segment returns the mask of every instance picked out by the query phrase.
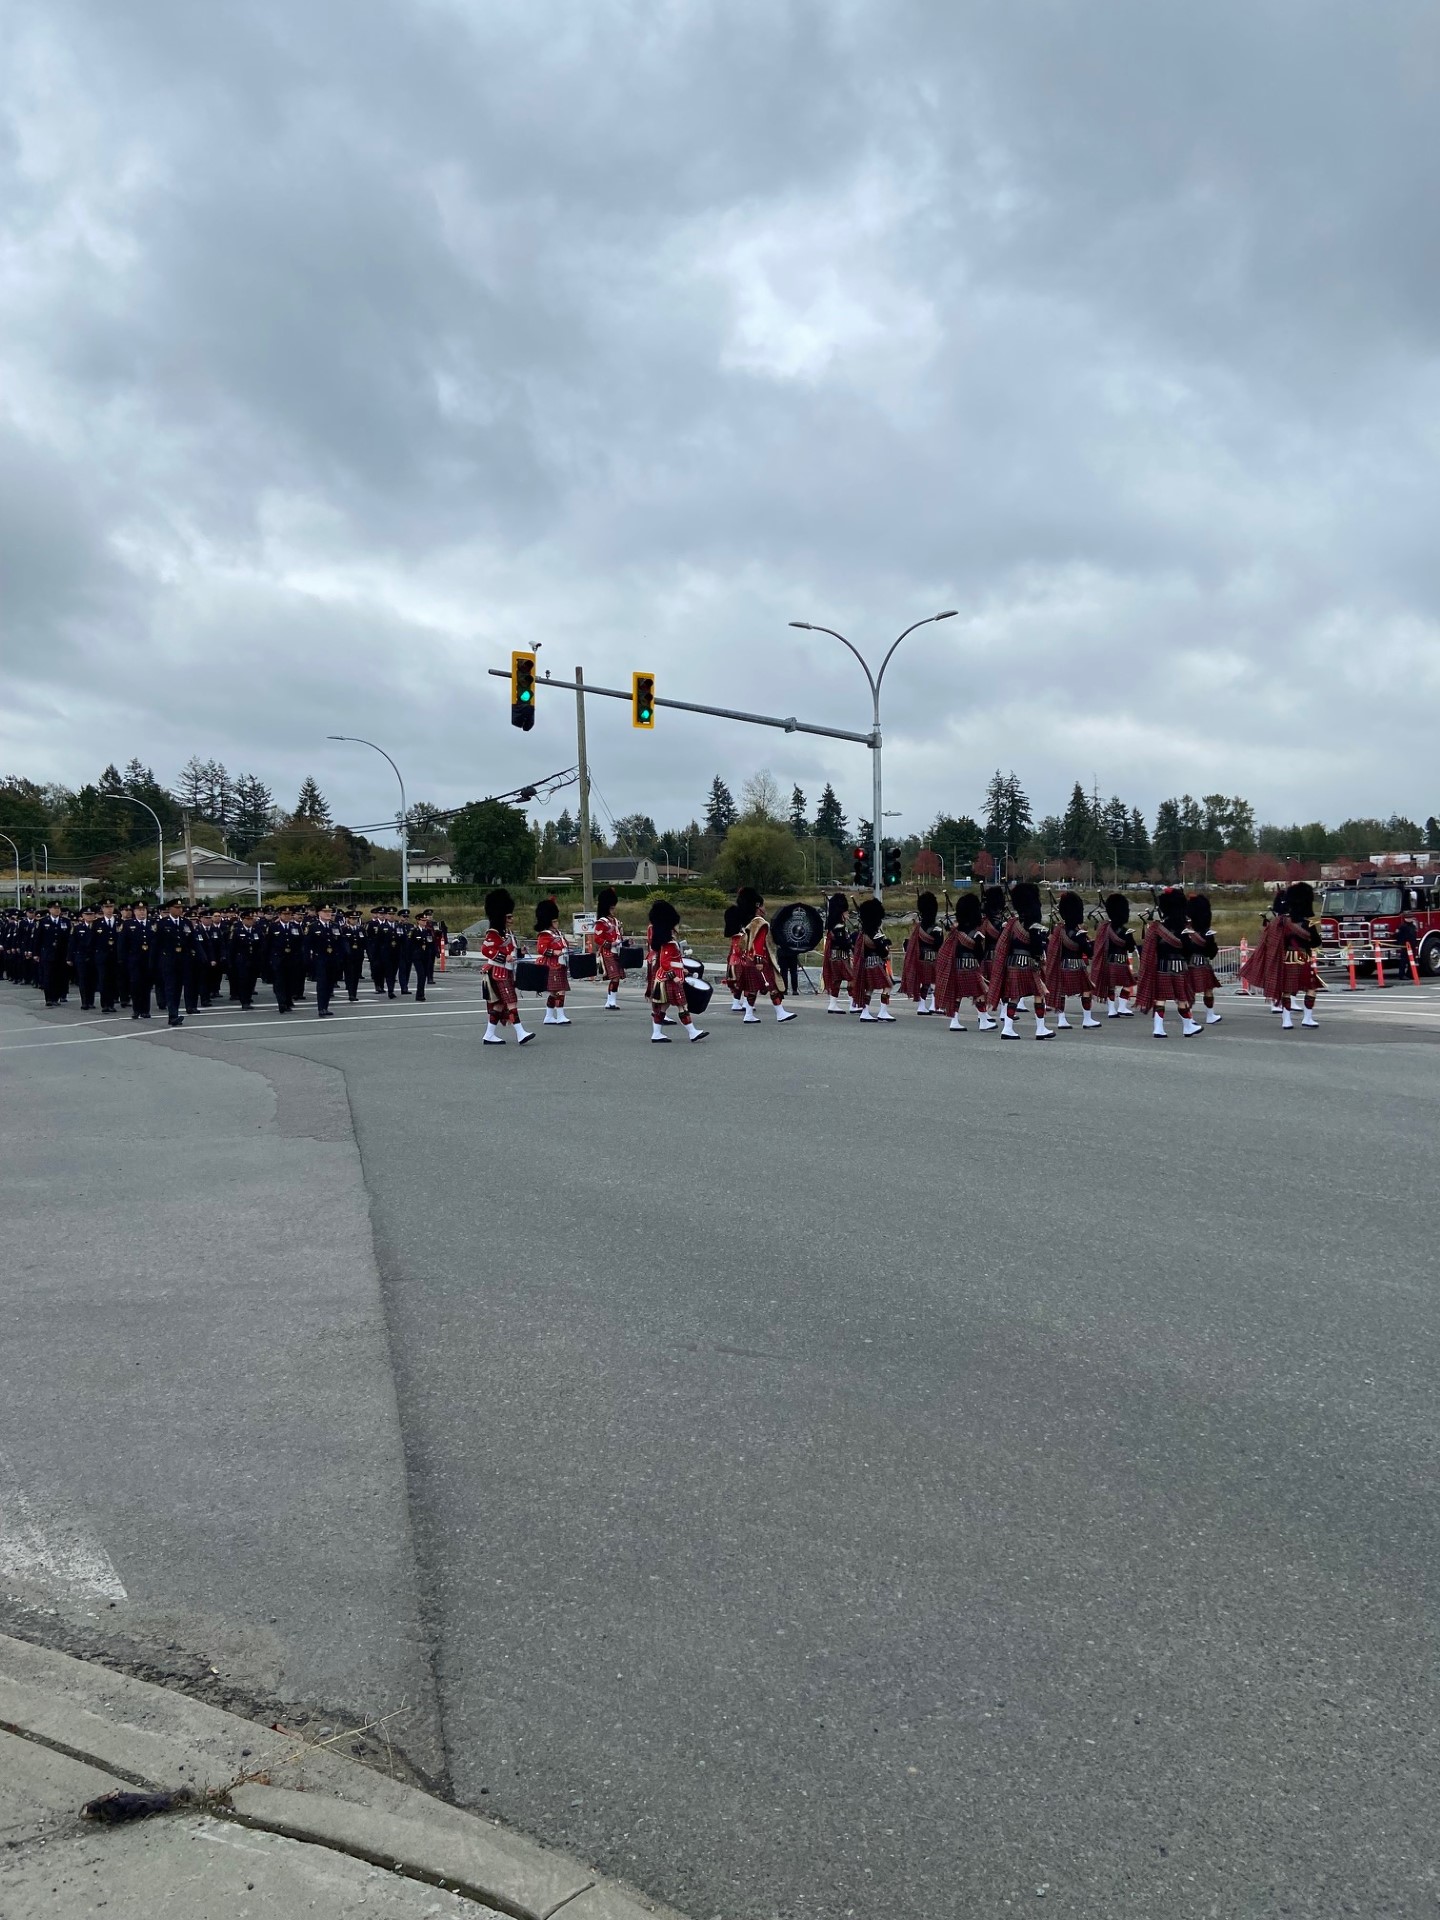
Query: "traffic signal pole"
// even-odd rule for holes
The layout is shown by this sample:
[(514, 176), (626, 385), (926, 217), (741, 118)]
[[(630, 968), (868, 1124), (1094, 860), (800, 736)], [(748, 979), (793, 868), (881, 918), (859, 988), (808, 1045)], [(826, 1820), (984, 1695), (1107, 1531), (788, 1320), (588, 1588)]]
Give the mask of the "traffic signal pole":
[(590, 809), (590, 787), (586, 740), (583, 670), (577, 666), (575, 670), (575, 686), (577, 702), (577, 732), (580, 848), (581, 853), (583, 908), (587, 914), (594, 910), (593, 866)]

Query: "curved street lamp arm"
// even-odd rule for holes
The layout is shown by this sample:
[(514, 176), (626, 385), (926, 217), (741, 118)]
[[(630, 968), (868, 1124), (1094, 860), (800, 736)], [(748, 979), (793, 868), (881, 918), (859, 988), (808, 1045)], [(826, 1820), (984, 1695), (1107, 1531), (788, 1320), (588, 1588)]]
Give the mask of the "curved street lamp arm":
[(825, 633), (839, 640), (848, 649), (861, 665), (873, 693), (878, 699), (878, 683), (867, 663), (856, 647), (846, 637), (835, 630), (809, 623), (805, 623), (808, 630)]
[(878, 686), (883, 680), (886, 669), (891, 659), (903, 640), (920, 627), (951, 616), (942, 613), (919, 620), (903, 631), (891, 645), (883, 660), (875, 684), (878, 695)]

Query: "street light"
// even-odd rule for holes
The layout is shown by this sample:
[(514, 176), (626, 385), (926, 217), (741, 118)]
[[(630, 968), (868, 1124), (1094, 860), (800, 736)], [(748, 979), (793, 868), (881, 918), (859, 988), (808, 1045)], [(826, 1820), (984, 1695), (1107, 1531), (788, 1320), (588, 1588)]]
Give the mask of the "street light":
[(166, 891), (165, 884), (163, 829), (158, 814), (148, 803), (139, 800), (133, 796), (121, 793), (114, 793), (104, 796), (107, 798), (141, 806), (155, 820), (159, 844), (159, 873), (158, 900), (163, 905)]
[(874, 673), (856, 647), (843, 635), (834, 630), (808, 622), (792, 621), (789, 626), (802, 630), (825, 633), (839, 640), (856, 658), (865, 674), (872, 693), (873, 707), (873, 727), (870, 743), (873, 754), (873, 800), (872, 823), (873, 851), (873, 891), (876, 898), (883, 899), (881, 847), (882, 821), (882, 740), (880, 714), (880, 691), (888, 664), (902, 641), (921, 626), (954, 617), (958, 610), (948, 610), (915, 622), (902, 632), (891, 645), (880, 665), (878, 673)]
[(15, 863), (15, 880), (16, 908), (19, 909), (21, 904), (21, 876), (20, 857), (18, 847), (14, 841), (7, 835), (0, 833), (0, 838), (10, 844), (14, 853)]
[(366, 745), (386, 759), (395, 773), (401, 791), (400, 829), (402, 873), (402, 907), (408, 912), (408, 817), (403, 778), (391, 756), (374, 743), (357, 736), (329, 735), (327, 739)]

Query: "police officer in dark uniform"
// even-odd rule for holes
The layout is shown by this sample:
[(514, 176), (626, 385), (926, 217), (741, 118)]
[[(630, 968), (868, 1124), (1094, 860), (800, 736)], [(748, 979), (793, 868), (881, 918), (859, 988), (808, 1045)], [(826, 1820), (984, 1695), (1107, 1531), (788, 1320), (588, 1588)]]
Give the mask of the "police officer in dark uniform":
[(396, 913), (393, 931), (393, 949), (394, 971), (391, 986), (397, 984), (402, 996), (409, 997), (411, 992), (410, 981), (415, 952), (415, 929), (410, 921), (408, 910), (402, 907)]
[(149, 919), (147, 905), (142, 901), (135, 906), (132, 918), (125, 930), (121, 950), (122, 971), (127, 981), (132, 1020), (149, 1020), (151, 1016), (151, 995), (155, 974), (155, 926)]
[(439, 948), (440, 934), (429, 909), (423, 909), (411, 935), (415, 966), (417, 1004), (425, 1001), (427, 986), (433, 986), (436, 961)]
[(299, 928), (291, 921), (289, 910), (284, 909), (273, 926), (267, 946), (267, 959), (278, 1012), (287, 1013), (293, 1010), (295, 972), (298, 965), (303, 984), (305, 957)]
[(347, 952), (344, 970), (344, 982), (349, 1000), (352, 1004), (356, 1002), (360, 983), (366, 959), (366, 945), (364, 925), (358, 909), (352, 909), (345, 923), (344, 929), (347, 942)]
[(68, 998), (69, 978), (69, 942), (72, 923), (53, 902), (38, 928), (39, 976), (47, 1007), (57, 1006)]
[(82, 1011), (93, 1012), (95, 1008), (96, 978), (96, 963), (93, 908), (82, 908), (72, 926), (68, 946), (69, 963), (79, 992)]
[(190, 922), (185, 918), (181, 901), (177, 897), (168, 903), (154, 930), (154, 950), (156, 966), (157, 997), (165, 1007), (169, 1026), (176, 1027), (183, 1024), (182, 999), (188, 1013), (194, 1010), (193, 992), (196, 944), (194, 930)]
[(316, 986), (317, 1018), (331, 1018), (330, 1002), (335, 985), (343, 978), (345, 962), (348, 954), (348, 942), (343, 930), (334, 925), (332, 908), (327, 904), (321, 906), (316, 924), (307, 931), (306, 954)]
[(93, 943), (96, 985), (102, 1014), (113, 1014), (116, 1010), (121, 978), (120, 954), (122, 937), (122, 923), (116, 915), (114, 900), (107, 898), (101, 900), (99, 911), (93, 924)]
[[(391, 934), (388, 915), (384, 909), (372, 910), (367, 928), (365, 943), (372, 981), (377, 995), (384, 995), (387, 990), (387, 972), (391, 972), (390, 958)], [(393, 976), (390, 981), (391, 997), (393, 997)]]
[(229, 930), (227, 968), (232, 996), (243, 1010), (251, 1010), (257, 974), (257, 933), (254, 910), (246, 908), (236, 917)]

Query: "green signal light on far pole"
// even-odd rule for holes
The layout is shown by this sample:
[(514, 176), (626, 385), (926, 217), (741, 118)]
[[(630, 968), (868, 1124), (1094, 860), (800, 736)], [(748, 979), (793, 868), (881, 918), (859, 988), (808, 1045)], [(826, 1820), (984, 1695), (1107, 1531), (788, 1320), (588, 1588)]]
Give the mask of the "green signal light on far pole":
[(632, 678), (632, 724), (635, 728), (653, 730), (655, 705), (654, 678), (653, 674), (633, 673)]

